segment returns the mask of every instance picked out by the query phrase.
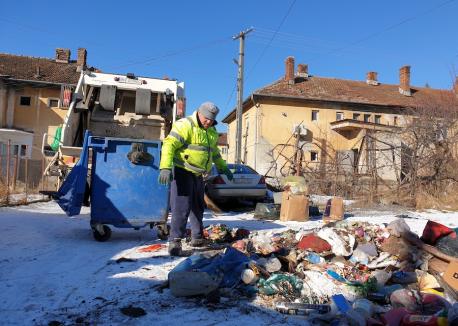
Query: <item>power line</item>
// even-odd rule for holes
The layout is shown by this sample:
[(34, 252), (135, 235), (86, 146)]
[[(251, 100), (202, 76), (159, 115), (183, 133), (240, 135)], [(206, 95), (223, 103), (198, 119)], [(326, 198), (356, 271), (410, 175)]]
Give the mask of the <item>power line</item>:
[(213, 40), (208, 42), (203, 43), (194, 45), (190, 47), (167, 53), (159, 56), (153, 57), (148, 58), (143, 60), (131, 62), (124, 64), (120, 64), (122, 65), (108, 67), (108, 69), (115, 69), (128, 67), (130, 66), (143, 64), (147, 65), (151, 62), (170, 57), (188, 53), (205, 48), (207, 48), (233, 39), (230, 37), (225, 37), (225, 38)]
[[(325, 54), (326, 55), (334, 54), (341, 51), (349, 48), (355, 45), (359, 44), (386, 32), (418, 18), (419, 17), (426, 15), (457, 0), (448, 0), (416, 15), (412, 16), (392, 25), (388, 26), (381, 30), (375, 32), (355, 41), (348, 44), (339, 48), (332, 50)], [(311, 58), (313, 59), (308, 61), (312, 61), (318, 58)]]
[[(275, 38), (278, 32), (283, 25), (292, 10), (293, 7), (297, 0), (293, 0), (286, 13), (282, 19), (275, 32), (271, 38), (269, 42), (264, 48), (261, 54), (256, 61), (247, 74), (247, 77), (244, 79), (247, 79), (250, 74), (261, 60), (264, 55), (272, 42)], [(235, 84), (227, 102), (225, 108), (227, 109), (236, 89), (236, 85)]]

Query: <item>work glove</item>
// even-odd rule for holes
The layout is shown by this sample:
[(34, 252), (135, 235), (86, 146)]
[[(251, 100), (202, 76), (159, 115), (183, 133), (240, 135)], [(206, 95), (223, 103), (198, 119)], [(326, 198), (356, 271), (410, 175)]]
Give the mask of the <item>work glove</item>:
[(233, 179), (233, 173), (227, 168), (225, 168), (222, 173), (227, 177), (229, 181), (232, 181)]
[(158, 179), (159, 184), (164, 185), (168, 185), (171, 183), (172, 177), (172, 171), (169, 169), (161, 169), (160, 172)]

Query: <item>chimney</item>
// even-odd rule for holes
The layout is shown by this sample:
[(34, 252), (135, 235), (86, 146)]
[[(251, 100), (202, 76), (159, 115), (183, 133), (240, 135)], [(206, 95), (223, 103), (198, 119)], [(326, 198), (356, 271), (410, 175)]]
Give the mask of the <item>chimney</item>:
[(400, 68), (400, 72), (399, 75), (400, 79), (399, 92), (403, 95), (407, 96), (411, 96), (410, 81), (410, 66), (404, 66)]
[(85, 48), (78, 48), (77, 57), (77, 71), (79, 72), (86, 69), (87, 50)]
[(379, 85), (379, 83), (377, 79), (377, 72), (371, 71), (367, 73), (366, 82), (368, 85), (372, 85), (375, 86)]
[(303, 78), (307, 78), (309, 77), (308, 72), (308, 65), (306, 64), (298, 64), (296, 76), (299, 77)]
[(70, 49), (56, 48), (55, 57), (55, 61), (61, 63), (69, 63), (70, 59)]
[(37, 66), (36, 69), (36, 74), (33, 76), (36, 78), (40, 78), (41, 76), (41, 71), (40, 66)]
[(285, 79), (288, 83), (289, 84), (294, 84), (294, 57), (290, 56), (286, 58), (285, 63)]

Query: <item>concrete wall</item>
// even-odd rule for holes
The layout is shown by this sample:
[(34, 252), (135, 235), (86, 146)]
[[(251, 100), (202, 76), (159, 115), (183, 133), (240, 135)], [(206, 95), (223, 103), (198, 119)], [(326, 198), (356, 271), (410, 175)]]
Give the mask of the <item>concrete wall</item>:
[[(337, 121), (337, 112), (341, 112), (344, 119), (354, 119), (353, 113), (360, 115), (358, 120), (363, 121), (364, 114), (370, 114), (370, 122), (375, 122), (375, 115), (380, 115), (380, 124), (393, 125), (396, 117), (399, 125), (401, 117), (394, 112), (385, 111), (365, 109), (355, 108), (337, 104), (310, 104), (275, 100), (269, 101), (263, 100), (262, 104), (258, 103), (244, 113), (242, 123), (242, 161), (256, 169), (260, 173), (264, 174), (271, 168), (273, 160), (277, 159), (277, 168), (281, 167), (285, 161), (277, 157), (279, 150), (274, 150), (274, 158), (271, 154), (274, 147), (279, 144), (289, 143), (294, 145), (294, 138), (291, 138), (295, 126), (301, 123), (307, 130), (306, 135), (301, 138), (301, 144), (304, 144), (305, 160), (311, 167), (316, 166), (325, 161), (324, 152), (332, 153), (336, 151), (346, 151), (360, 148), (364, 134), (364, 130), (358, 131), (341, 133), (331, 130), (331, 122)], [(235, 159), (235, 149), (236, 119), (228, 124), (228, 140), (229, 146), (228, 161), (232, 163)], [(293, 156), (293, 147), (284, 149), (282, 153), (289, 157)], [(311, 151), (318, 153), (318, 162), (311, 162)], [(318, 117), (316, 121), (312, 121), (312, 111), (318, 111)], [(243, 152), (246, 147), (246, 153)]]

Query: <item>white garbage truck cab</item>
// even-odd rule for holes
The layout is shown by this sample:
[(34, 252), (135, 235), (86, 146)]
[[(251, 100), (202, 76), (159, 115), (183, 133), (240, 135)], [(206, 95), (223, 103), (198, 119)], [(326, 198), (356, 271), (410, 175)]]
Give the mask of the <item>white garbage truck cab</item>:
[(76, 87), (71, 97), (71, 101), (68, 112), (63, 123), (59, 149), (45, 171), (49, 175), (57, 175), (64, 179), (67, 171), (76, 161), (80, 154), (85, 131), (88, 130), (93, 136), (151, 140), (163, 140), (171, 129), (171, 125), (175, 120), (185, 116), (185, 102), (184, 83), (176, 80), (142, 77), (131, 74), (124, 75), (87, 71), (83, 71)]

